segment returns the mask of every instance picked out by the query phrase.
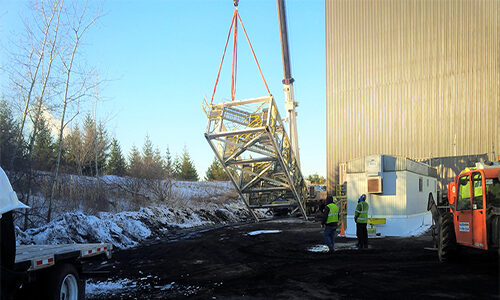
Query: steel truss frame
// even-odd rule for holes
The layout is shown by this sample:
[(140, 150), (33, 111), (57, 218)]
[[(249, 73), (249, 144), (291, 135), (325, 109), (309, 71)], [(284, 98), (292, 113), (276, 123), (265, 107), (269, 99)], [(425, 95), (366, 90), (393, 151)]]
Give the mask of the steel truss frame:
[(290, 207), (295, 211), (300, 210), (304, 218), (307, 219), (305, 208), (306, 186), (273, 97), (268, 96), (256, 98), (208, 105), (204, 107), (208, 117), (208, 123), (205, 136), (217, 158), (235, 186), (241, 198), (255, 219), (259, 220), (253, 210), (263, 208)]

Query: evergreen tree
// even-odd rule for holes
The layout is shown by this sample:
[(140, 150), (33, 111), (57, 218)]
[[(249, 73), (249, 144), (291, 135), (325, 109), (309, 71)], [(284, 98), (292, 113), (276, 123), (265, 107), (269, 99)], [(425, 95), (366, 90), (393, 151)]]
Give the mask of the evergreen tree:
[(166, 174), (165, 169), (165, 162), (161, 154), (160, 150), (157, 147), (154, 153), (153, 158), (152, 171), (155, 179), (165, 179)]
[(64, 147), (64, 168), (67, 172), (71, 173), (75, 173), (81, 175), (83, 174), (84, 152), (82, 142), (82, 136), (81, 132), (77, 123), (70, 130), (67, 136), (63, 145)]
[(214, 159), (212, 163), (206, 172), (205, 179), (208, 181), (229, 181), (230, 179), (228, 175), (222, 167), (220, 163), (217, 158), (214, 157)]
[(173, 166), (173, 175), (175, 179), (180, 179), (180, 175), (182, 162), (181, 158), (176, 154), (175, 158), (174, 158), (172, 166)]
[(158, 148), (154, 150), (154, 146), (148, 135), (145, 137), (145, 142), (143, 146), (142, 154), (143, 170), (142, 174), (143, 178), (152, 179), (164, 179), (165, 175), (165, 163)]
[(151, 168), (153, 164), (154, 148), (151, 140), (150, 139), (149, 135), (146, 135), (144, 143), (142, 150), (142, 159), (145, 169)]
[(5, 169), (10, 169), (14, 168), (14, 165), (19, 165), (22, 159), (22, 149), (19, 149), (17, 140), (19, 135), (19, 123), (15, 121), (11, 110), (6, 101), (2, 100), (0, 103), (0, 165)]
[(186, 147), (184, 147), (182, 158), (181, 160), (178, 160), (178, 163), (176, 167), (177, 171), (177, 177), (181, 180), (194, 181), (198, 181), (198, 175), (196, 170), (192, 162)]
[(43, 118), (39, 120), (38, 129), (35, 139), (35, 141), (32, 152), (33, 166), (36, 169), (46, 171), (51, 171), (56, 159), (56, 149), (53, 138), (51, 134), (46, 121)]
[(128, 160), (129, 161), (127, 169), (128, 169), (128, 174), (133, 177), (140, 178), (142, 177), (142, 170), (143, 166), (141, 156), (136, 146), (134, 144), (129, 155)]
[[(94, 169), (95, 171), (95, 163), (97, 162), (99, 174), (103, 174), (106, 167), (106, 165), (109, 155), (110, 144), (107, 132), (103, 124), (102, 125), (101, 121), (97, 127), (96, 147), (94, 150), (94, 157), (98, 158), (93, 160)], [(95, 155), (96, 153), (97, 151), (97, 155)]]
[[(96, 122), (90, 114), (87, 114), (83, 123), (81, 161), (81, 163), (83, 174), (92, 176), (96, 175), (96, 171), (100, 174), (102, 174), (109, 156), (108, 152), (110, 145), (108, 136), (103, 124), (102, 123), (96, 124)], [(97, 171), (96, 168), (96, 163), (97, 165)]]
[(89, 112), (85, 117), (82, 127), (82, 138), (81, 167), (84, 175), (93, 175), (95, 168), (93, 165), (95, 158), (94, 152), (96, 147), (96, 126), (94, 120)]
[(107, 164), (106, 173), (112, 175), (122, 176), (126, 174), (126, 164), (125, 159), (123, 156), (121, 148), (117, 140), (113, 138), (111, 145), (110, 156), (109, 160)]
[(173, 163), (170, 152), (169, 148), (167, 145), (165, 164), (165, 173), (166, 177), (170, 179), (171, 178), (175, 176), (174, 164)]

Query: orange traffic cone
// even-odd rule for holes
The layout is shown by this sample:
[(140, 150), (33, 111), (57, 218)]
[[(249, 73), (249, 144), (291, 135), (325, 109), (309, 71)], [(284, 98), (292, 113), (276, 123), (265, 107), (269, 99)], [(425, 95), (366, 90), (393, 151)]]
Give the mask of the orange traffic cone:
[(341, 223), (341, 228), (340, 235), (341, 237), (345, 237), (345, 235), (344, 222)]
[[(345, 237), (345, 229), (344, 224), (346, 220), (343, 217), (342, 219), (341, 226), (341, 230), (340, 235), (341, 237)], [(346, 206), (347, 202), (344, 202), (342, 205), (342, 211), (346, 211)]]

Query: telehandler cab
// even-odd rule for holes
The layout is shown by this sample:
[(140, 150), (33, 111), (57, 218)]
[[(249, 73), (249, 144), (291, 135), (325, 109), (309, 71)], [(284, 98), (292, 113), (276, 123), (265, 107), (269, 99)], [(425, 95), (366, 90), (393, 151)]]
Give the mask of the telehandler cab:
[(500, 166), (499, 162), (487, 164), (480, 162), (473, 168), (467, 168), (455, 177), (454, 181), (448, 184), (448, 200), (449, 206), (438, 208), (431, 194), (429, 197), (428, 208), (432, 213), (433, 219), (437, 230), (436, 235), (439, 261), (443, 262), (452, 260), (455, 256), (459, 246), (471, 247), (486, 250), (498, 250), (500, 241)]

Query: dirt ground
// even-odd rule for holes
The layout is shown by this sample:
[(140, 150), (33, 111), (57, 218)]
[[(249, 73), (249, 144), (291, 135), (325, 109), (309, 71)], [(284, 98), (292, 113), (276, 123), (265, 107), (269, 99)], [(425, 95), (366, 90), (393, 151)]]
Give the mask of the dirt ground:
[[(153, 241), (148, 244), (137, 248), (115, 252), (112, 260), (93, 269), (110, 272), (106, 277), (116, 281), (125, 278), (135, 283), (131, 287), (105, 295), (92, 296), (88, 299), (175, 299), (179, 298), (208, 299), (452, 299), (500, 299), (499, 260), (497, 253), (466, 250), (461, 253), (461, 263), (440, 264), (437, 259), (437, 252), (423, 248), (432, 247), (431, 235), (409, 238), (377, 238), (369, 240), (369, 250), (355, 250), (355, 239), (337, 238), (335, 253), (312, 252), (307, 249), (322, 243), (322, 230), (318, 223), (287, 218), (263, 222), (224, 227), (192, 234), (173, 240), (166, 239)], [(256, 235), (247, 234), (257, 230), (280, 230), (281, 232)]]

